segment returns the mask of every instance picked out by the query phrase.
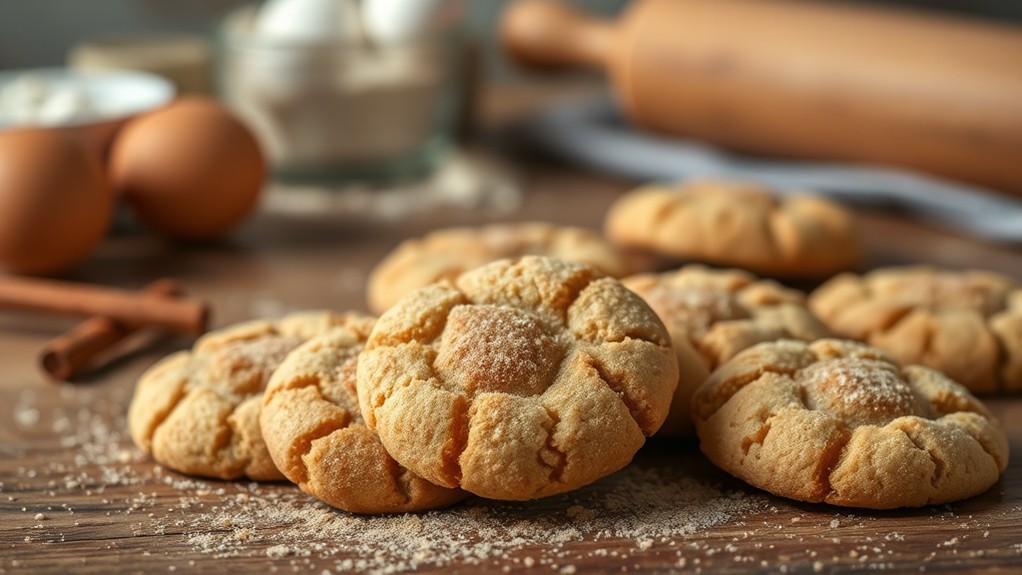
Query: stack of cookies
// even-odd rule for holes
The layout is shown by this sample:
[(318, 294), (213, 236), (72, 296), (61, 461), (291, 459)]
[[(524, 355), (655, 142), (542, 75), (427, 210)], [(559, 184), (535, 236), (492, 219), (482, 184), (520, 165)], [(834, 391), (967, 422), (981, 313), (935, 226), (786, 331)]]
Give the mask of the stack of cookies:
[(800, 194), (779, 198), (753, 185), (703, 183), (681, 188), (643, 188), (622, 198), (607, 215), (607, 240), (590, 231), (535, 223), (443, 230), (400, 246), (371, 273), (368, 300), (380, 317), (307, 311), (274, 321), (252, 321), (205, 335), (192, 349), (167, 357), (141, 377), (128, 415), (133, 440), (160, 463), (186, 473), (225, 479), (290, 480), (305, 492), (343, 510), (366, 514), (416, 511), (448, 506), (471, 494), (490, 499), (528, 500), (573, 490), (625, 467), (649, 436), (697, 437), (711, 462), (756, 487), (797, 500), (877, 509), (942, 503), (976, 495), (994, 484), (1007, 465), (1007, 440), (998, 423), (966, 387), (985, 392), (1022, 387), (1022, 291), (1000, 275), (911, 269), (838, 276), (809, 295), (746, 271), (689, 264), (668, 272), (630, 275), (641, 261), (672, 265), (680, 259), (743, 268), (779, 277), (824, 278), (857, 265), (862, 253), (851, 213), (823, 199)]

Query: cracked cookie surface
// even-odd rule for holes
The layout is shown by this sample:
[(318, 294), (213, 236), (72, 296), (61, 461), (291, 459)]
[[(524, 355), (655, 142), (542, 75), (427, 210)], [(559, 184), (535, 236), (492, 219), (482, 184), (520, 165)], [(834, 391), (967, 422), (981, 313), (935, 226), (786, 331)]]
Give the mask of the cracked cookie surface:
[(647, 437), (663, 424), (679, 372), (665, 327), (648, 306), (617, 280), (603, 276), (592, 267), (545, 257), (527, 256), (516, 261), (501, 260), (463, 274), (454, 283), (443, 281), (409, 294), (379, 319), (358, 362), (358, 396), (363, 416), (398, 462), (435, 484), (465, 490), (488, 498), (524, 500), (560, 493), (585, 485), (625, 466)]
[(257, 320), (241, 323), (208, 333), (199, 339), (191, 350), (175, 353), (158, 362), (140, 377), (128, 413), (129, 431), (136, 445), (160, 463), (183, 473), (223, 479), (246, 477), (256, 480), (279, 480), (284, 478), (269, 456), (258, 423), (262, 392), (272, 373), (291, 351), (307, 340), (336, 326), (364, 324), (367, 331), (372, 319), (354, 315), (338, 315), (327, 312), (302, 312), (289, 315), (279, 320)]
[(400, 466), (386, 451), (375, 432), (366, 427), (359, 410), (356, 389), (357, 358), (369, 334), (369, 322), (349, 327), (340, 327), (307, 342), (292, 352), (274, 373), (263, 396), (260, 425), (269, 453), (277, 467), (304, 492), (345, 511), (371, 514), (419, 511), (447, 506), (464, 498), (467, 494), (460, 490), (438, 487)]
[(880, 349), (847, 340), (825, 339), (810, 343), (789, 339), (759, 344), (740, 353), (718, 369), (693, 397), (693, 414), (704, 453), (718, 466), (744, 481), (775, 494), (804, 501), (878, 509), (919, 506), (949, 502), (977, 495), (992, 486), (1007, 466), (1008, 446), (1004, 431), (983, 405), (964, 388), (935, 370), (917, 365), (903, 367)]
[(369, 307), (378, 314), (386, 311), (404, 295), (424, 286), (443, 279), (454, 281), (461, 273), (499, 259), (533, 255), (550, 256), (590, 265), (613, 277), (619, 277), (629, 273), (629, 266), (619, 253), (598, 234), (588, 229), (533, 222), (534, 223), (494, 224), (485, 226), (451, 228), (434, 231), (422, 237), (405, 241), (384, 258), (370, 273), (367, 288)]
[(777, 197), (767, 189), (754, 184), (720, 181), (695, 181), (676, 187), (661, 185), (644, 186), (621, 197), (609, 210), (605, 223), (606, 236), (622, 247), (652, 252), (667, 260), (698, 261), (721, 266), (734, 266), (773, 276), (808, 278), (822, 278), (857, 266), (862, 258), (862, 248), (853, 213), (828, 199), (806, 193)]
[(863, 275), (843, 274), (820, 286), (809, 298), (810, 307), (838, 335), (867, 342), (885, 350), (903, 363), (918, 363), (935, 368), (976, 393), (1022, 390), (1022, 290), (1008, 278), (995, 273), (978, 271), (951, 271), (922, 266), (879, 269)]
[(714, 369), (742, 350), (758, 343), (780, 339), (797, 339), (808, 341), (831, 336), (831, 331), (807, 309), (803, 292), (781, 286), (772, 280), (761, 280), (749, 273), (734, 269), (720, 270), (694, 264), (672, 272), (631, 276), (622, 280), (624, 285), (642, 297), (659, 316), (669, 331), (678, 358), (680, 375), (668, 418), (657, 436), (689, 437), (695, 434), (690, 412), (692, 394), (709, 376)]

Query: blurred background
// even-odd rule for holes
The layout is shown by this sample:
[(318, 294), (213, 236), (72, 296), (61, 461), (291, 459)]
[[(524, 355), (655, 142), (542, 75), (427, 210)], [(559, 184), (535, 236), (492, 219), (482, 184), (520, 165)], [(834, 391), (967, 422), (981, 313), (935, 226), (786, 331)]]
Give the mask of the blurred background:
[[(61, 65), (74, 44), (90, 37), (130, 32), (171, 31), (212, 32), (226, 14), (233, 9), (251, 3), (244, 0), (178, 0), (174, 1), (146, 0), (0, 0), (0, 67), (16, 68)], [(1022, 2), (1015, 0), (872, 0), (877, 4), (901, 5), (1010, 21), (1022, 21)], [(496, 54), (495, 32), (501, 9), (510, 0), (474, 0), (466, 5), (466, 19), (471, 32), (482, 38), (489, 51), (489, 70), (507, 72)], [(594, 12), (609, 15), (616, 14), (627, 1), (623, 0), (574, 0), (573, 3)]]
[(756, 1), (490, 0), (181, 0), (0, 0), (0, 191), (0, 269), (16, 273), (66, 274), (107, 237), (147, 230), (174, 240), (209, 241), (227, 236), (253, 215), (286, 213), (306, 222), (336, 212), (389, 220), (465, 207), (467, 222), (510, 219), (535, 191), (527, 181), (537, 164), (620, 182), (620, 187), (711, 178), (754, 181), (782, 194), (807, 189), (851, 205), (907, 213), (956, 231), (1003, 242), (1022, 242), (1022, 178), (1017, 167), (1022, 141), (1022, 2), (1010, 0)]

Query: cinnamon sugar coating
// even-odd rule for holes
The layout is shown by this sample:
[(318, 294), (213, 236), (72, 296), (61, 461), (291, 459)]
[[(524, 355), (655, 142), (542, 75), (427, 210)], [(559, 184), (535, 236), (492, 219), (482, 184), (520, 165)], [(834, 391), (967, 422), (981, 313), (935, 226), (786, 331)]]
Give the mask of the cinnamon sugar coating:
[(669, 331), (678, 360), (680, 375), (668, 418), (658, 435), (663, 436), (686, 437), (695, 435), (690, 413), (691, 395), (709, 376), (713, 370), (742, 350), (761, 342), (787, 338), (809, 341), (830, 336), (831, 332), (806, 307), (804, 294), (769, 280), (760, 280), (750, 273), (735, 269), (719, 270), (693, 264), (671, 272), (631, 276), (622, 280), (624, 285), (642, 297), (660, 317)]
[(817, 289), (810, 297), (809, 306), (838, 335), (867, 342), (884, 349), (902, 363), (919, 363), (937, 369), (978, 394), (1022, 390), (1022, 290), (1007, 277), (984, 271), (950, 271), (924, 266), (879, 269), (864, 275), (844, 274), (832, 279)]
[(435, 486), (401, 466), (391, 458), (375, 433), (366, 426), (359, 410), (356, 389), (356, 369), (359, 353), (364, 346), (371, 324), (367, 322), (334, 329), (307, 342), (292, 352), (274, 373), (263, 396), (260, 423), (268, 451), (277, 467), (303, 491), (348, 512), (372, 514), (419, 511), (447, 506), (467, 496), (463, 491)]
[(741, 267), (762, 274), (787, 277), (821, 278), (856, 267), (862, 259), (862, 248), (853, 213), (826, 198), (806, 193), (777, 198), (767, 189), (756, 184), (721, 181), (695, 181), (674, 188), (662, 185), (643, 186), (623, 196), (610, 208), (605, 221), (605, 233), (615, 244), (627, 248), (652, 252), (668, 260), (697, 261), (716, 265)]
[(289, 315), (277, 321), (257, 320), (246, 322), (208, 333), (197, 341), (192, 350), (175, 353), (158, 362), (140, 377), (128, 413), (129, 431), (136, 445), (160, 463), (183, 473), (223, 479), (279, 480), (285, 478), (270, 459), (258, 423), (262, 393), (273, 372), (289, 353), (308, 339), (338, 326), (372, 322), (370, 318), (321, 312), (304, 312)]
[(678, 376), (677, 363), (664, 325), (641, 299), (612, 278), (603, 277), (592, 267), (544, 257), (526, 256), (517, 261), (501, 260), (461, 275), (455, 283), (444, 281), (408, 295), (379, 319), (358, 362), (358, 394), (363, 417), (398, 462), (435, 484), (497, 499), (531, 499), (575, 489), (624, 467), (647, 437), (663, 424)]
[(763, 343), (743, 351), (719, 368), (693, 397), (693, 414), (704, 453), (718, 466), (753, 485), (779, 495), (804, 501), (878, 509), (912, 507), (950, 502), (980, 494), (996, 482), (1007, 466), (1008, 446), (1004, 431), (980, 402), (964, 388), (933, 369), (916, 365), (903, 367), (880, 349), (845, 340), (825, 339), (810, 343), (792, 340)]

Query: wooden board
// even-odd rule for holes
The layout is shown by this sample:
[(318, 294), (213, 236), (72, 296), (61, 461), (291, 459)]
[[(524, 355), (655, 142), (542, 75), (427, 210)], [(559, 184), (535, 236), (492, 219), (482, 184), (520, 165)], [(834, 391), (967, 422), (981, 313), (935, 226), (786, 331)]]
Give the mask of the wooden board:
[[(696, 572), (758, 572), (825, 573), (855, 571), (1012, 573), (1022, 569), (1022, 398), (999, 398), (988, 403), (1010, 432), (1011, 464), (1001, 481), (984, 495), (957, 504), (905, 511), (873, 512), (791, 502), (765, 495), (710, 467), (692, 442), (652, 441), (629, 469), (574, 494), (529, 503), (492, 505), (475, 499), (442, 513), (370, 521), (323, 508), (288, 485), (194, 480), (156, 466), (132, 447), (124, 429), (124, 415), (136, 377), (162, 355), (190, 344), (185, 339), (164, 339), (144, 347), (74, 386), (49, 384), (37, 373), (35, 354), (42, 343), (71, 324), (67, 321), (16, 314), (0, 314), (0, 573), (311, 572), (415, 569), (440, 572)], [(391, 221), (314, 209), (309, 214), (264, 213), (223, 244), (201, 247), (173, 246), (141, 234), (114, 237), (74, 278), (133, 289), (163, 275), (179, 278), (190, 292), (213, 303), (216, 325), (291, 309), (322, 307), (364, 309), (364, 275), (378, 259), (402, 239), (439, 226), (487, 221), (543, 219), (598, 228), (607, 205), (630, 183), (579, 174), (564, 167), (522, 163), (516, 169), (526, 191), (520, 208), (511, 213), (451, 208)], [(1022, 281), (1022, 252), (957, 237), (889, 215), (863, 213), (862, 218), (871, 265), (920, 262), (994, 269)]]

